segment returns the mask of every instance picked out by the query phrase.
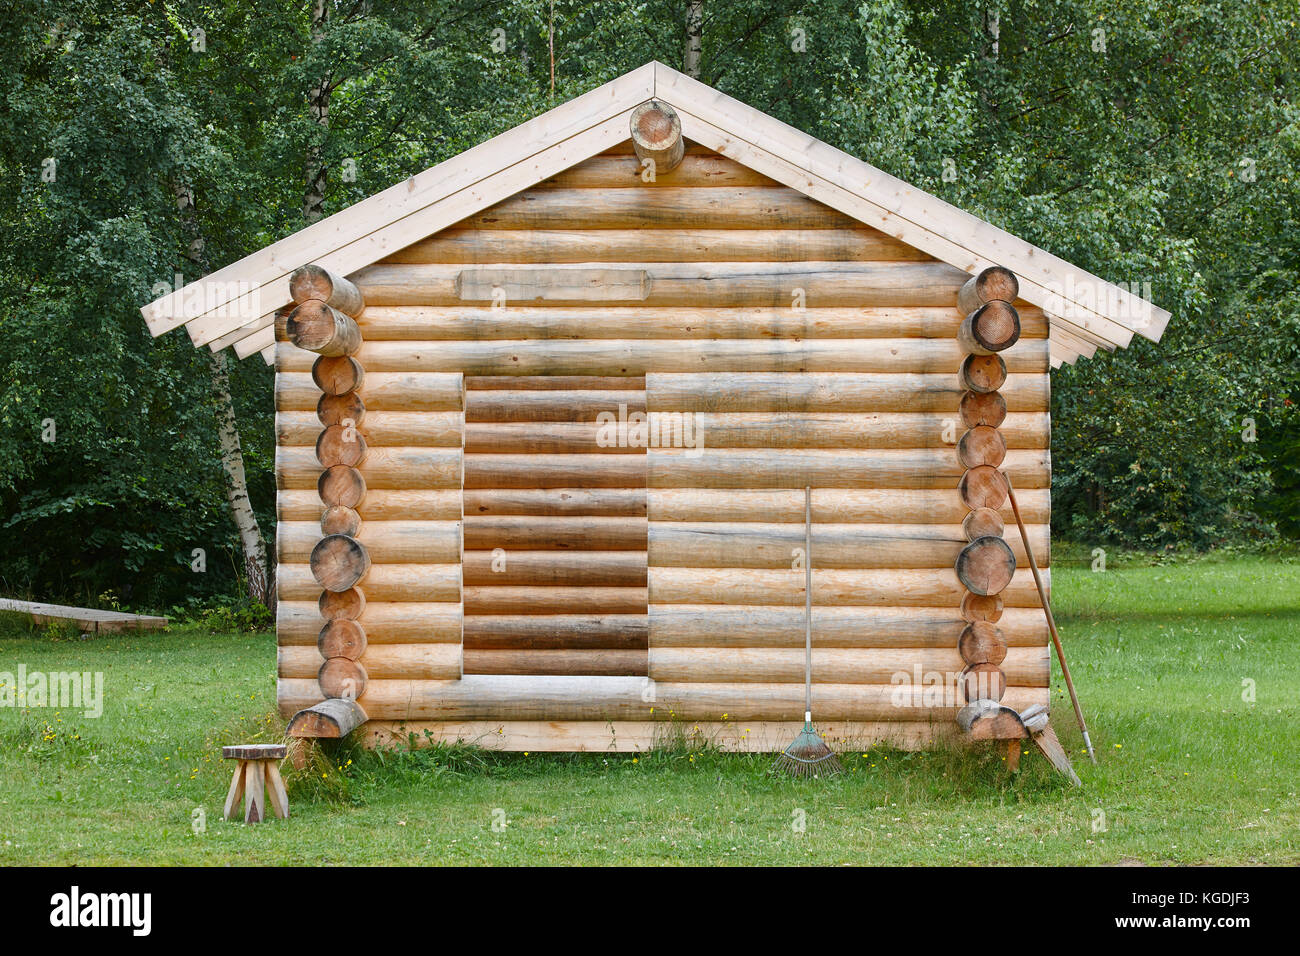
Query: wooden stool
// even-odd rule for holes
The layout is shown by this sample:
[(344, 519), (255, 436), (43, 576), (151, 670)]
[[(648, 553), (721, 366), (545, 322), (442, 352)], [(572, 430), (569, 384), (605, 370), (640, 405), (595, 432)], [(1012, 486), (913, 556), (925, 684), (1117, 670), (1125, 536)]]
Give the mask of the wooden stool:
[(228, 820), (235, 818), (241, 795), (244, 800), (244, 819), (247, 824), (265, 820), (265, 801), (268, 794), (276, 817), (283, 819), (289, 816), (286, 790), (278, 768), (279, 761), (286, 757), (287, 747), (282, 744), (249, 744), (223, 747), (222, 757), (238, 761), (224, 807), (223, 817)]

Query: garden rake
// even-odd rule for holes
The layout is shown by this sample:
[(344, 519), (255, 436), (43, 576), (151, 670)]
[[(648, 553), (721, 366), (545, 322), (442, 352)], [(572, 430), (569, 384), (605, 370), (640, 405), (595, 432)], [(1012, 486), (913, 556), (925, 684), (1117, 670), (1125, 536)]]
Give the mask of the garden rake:
[(798, 777), (814, 777), (842, 773), (842, 767), (834, 752), (829, 748), (812, 723), (812, 624), (811, 620), (812, 600), (811, 496), (811, 488), (806, 486), (805, 491), (805, 691), (805, 722), (802, 730), (793, 741), (775, 760), (771, 769)]

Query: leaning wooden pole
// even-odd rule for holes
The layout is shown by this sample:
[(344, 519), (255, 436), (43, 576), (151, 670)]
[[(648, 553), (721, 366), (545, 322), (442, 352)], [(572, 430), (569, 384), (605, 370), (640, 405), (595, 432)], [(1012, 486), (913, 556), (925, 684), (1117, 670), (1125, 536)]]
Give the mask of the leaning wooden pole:
[(1049, 630), (1090, 760), (1095, 764), (1096, 760), (1094, 750), (1077, 695), (1074, 687), (1048, 597), (1039, 572), (1018, 506), (1009, 475), (1004, 472), (1010, 503), (1024, 542), (1026, 554), (1044, 611)]
[(289, 290), (296, 305), (284, 318), (284, 337), (300, 348), (318, 353), (312, 372), (313, 380), (322, 393), (316, 409), (322, 428), (315, 445), (321, 472), (317, 487), (321, 502), (321, 537), (312, 550), (309, 568), (322, 590), (318, 605), (323, 622), (316, 644), (323, 662), (316, 675), (324, 702), (296, 713), (288, 725), (291, 737), (344, 737), (368, 718), (357, 702), (367, 688), (368, 676), (362, 660), (368, 645), (365, 627), (358, 621), (367, 604), (361, 584), (372, 564), (367, 548), (358, 539), (362, 521), (359, 509), (367, 491), (360, 468), (368, 447), (359, 429), (366, 410), (358, 392), (364, 378), (363, 368), (354, 356), (363, 341), (356, 319), (365, 307), (361, 294), (353, 283), (318, 266), (308, 264), (292, 273)]

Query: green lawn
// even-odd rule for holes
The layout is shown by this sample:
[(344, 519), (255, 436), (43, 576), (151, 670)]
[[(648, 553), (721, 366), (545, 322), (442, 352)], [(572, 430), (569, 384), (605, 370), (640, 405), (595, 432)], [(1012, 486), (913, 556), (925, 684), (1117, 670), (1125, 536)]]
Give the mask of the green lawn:
[[(1293, 643), (1300, 628), (1300, 562), (1253, 558), (1177, 565), (1055, 569), (1054, 584), (1066, 645), (1098, 751), (1099, 766), (1086, 762), (1063, 688), (1055, 693), (1054, 721), (1085, 785), (1071, 790), (1033, 753), (1016, 779), (1008, 779), (991, 751), (847, 754), (840, 779), (802, 782), (767, 778), (769, 758), (705, 753), (590, 756), (487, 754), (467, 748), (379, 754), (351, 751), (337, 758), (326, 777), (304, 775), (291, 782), (292, 819), (252, 828), (218, 819), (231, 769), (219, 757), (223, 742), (277, 738), (283, 725), (274, 712), (274, 639), (269, 634), (211, 635), (196, 631), (100, 639), (0, 637), (0, 670), (103, 670), (106, 706), (99, 720), (54, 710), (0, 708), (0, 863), (84, 864), (397, 863), (877, 863), (1300, 863), (1300, 654)], [(191, 822), (200, 807), (207, 827), (197, 835)], [(1247, 680), (1254, 683), (1254, 702), (1243, 700)], [(504, 832), (492, 827), (504, 812)]]

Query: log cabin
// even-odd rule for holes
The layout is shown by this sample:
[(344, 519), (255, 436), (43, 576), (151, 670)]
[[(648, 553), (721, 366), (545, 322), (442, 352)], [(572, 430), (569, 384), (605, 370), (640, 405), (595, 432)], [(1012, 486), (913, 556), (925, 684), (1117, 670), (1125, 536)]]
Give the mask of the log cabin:
[[(279, 708), (295, 737), (362, 735), (371, 744), (422, 738), (528, 751), (640, 750), (677, 738), (748, 751), (779, 750), (800, 727), (804, 709), (804, 559), (812, 564), (813, 709), (831, 745), (922, 747), (943, 737), (1018, 738), (1044, 723), (1051, 673), (1047, 623), (1027, 565), (1027, 544), (1049, 578), (1050, 370), (1163, 332), (1169, 312), (655, 61), (156, 300), (141, 310), (154, 336), (183, 326), (197, 345), (275, 364)], [(812, 552), (804, 555), (804, 488), (811, 489)], [(1010, 519), (1008, 488), (1017, 491), (1026, 535)]]

